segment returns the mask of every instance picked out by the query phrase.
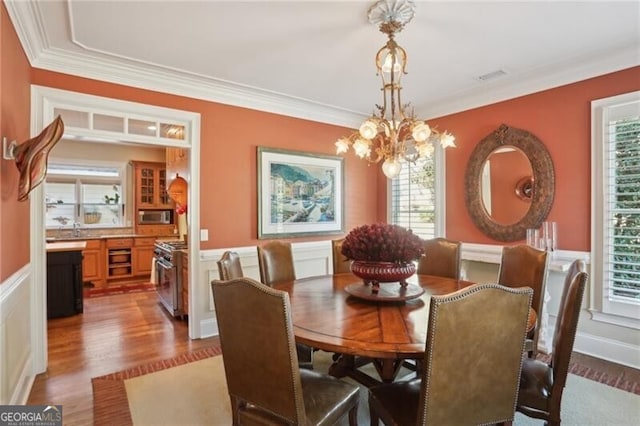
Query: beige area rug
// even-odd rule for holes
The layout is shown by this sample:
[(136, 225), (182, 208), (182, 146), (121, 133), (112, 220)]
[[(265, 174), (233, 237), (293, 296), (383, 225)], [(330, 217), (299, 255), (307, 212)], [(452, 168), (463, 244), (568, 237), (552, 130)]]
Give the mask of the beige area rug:
[(231, 412), (227, 390), (222, 355), (210, 358), (183, 365), (166, 370), (125, 380), (125, 387), (128, 398), (131, 417), (134, 425), (210, 425), (214, 424), (231, 425)]
[[(124, 386), (128, 407), (121, 406), (118, 410), (127, 412), (131, 422), (117, 423), (143, 426), (164, 425), (231, 425), (231, 417), (223, 364), (221, 356), (215, 356), (144, 375), (125, 379)], [(571, 374), (564, 393), (562, 412), (563, 425), (598, 426), (610, 425), (623, 426), (640, 424), (640, 396)], [(360, 425), (369, 425), (366, 387), (362, 387), (358, 420)], [(314, 360), (315, 370), (326, 371), (331, 361), (331, 354), (323, 352), (316, 352)], [(540, 420), (531, 419), (517, 413), (514, 425), (519, 426), (532, 426), (545, 424)], [(115, 412), (107, 417), (96, 417), (96, 424), (116, 424), (106, 420), (123, 417)], [(349, 424), (345, 418), (342, 425)]]

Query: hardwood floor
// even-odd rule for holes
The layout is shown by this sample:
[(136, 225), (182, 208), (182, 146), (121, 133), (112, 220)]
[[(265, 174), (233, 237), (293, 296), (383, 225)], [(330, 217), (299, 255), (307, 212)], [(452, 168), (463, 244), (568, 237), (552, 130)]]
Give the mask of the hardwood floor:
[[(217, 338), (189, 340), (187, 322), (171, 318), (159, 304), (155, 292), (142, 292), (85, 299), (83, 314), (65, 318), (48, 320), (48, 346), (49, 362), (47, 371), (36, 378), (27, 404), (63, 405), (63, 424), (68, 425), (93, 425), (93, 399), (91, 378), (123, 370), (151, 362), (163, 360), (185, 353), (220, 344)], [(616, 376), (622, 374), (631, 381), (640, 382), (640, 371), (584, 355), (574, 353), (573, 360), (594, 370)]]
[(189, 340), (187, 322), (173, 318), (160, 306), (155, 291), (89, 298), (84, 300), (84, 313), (67, 318), (49, 319), (48, 324), (48, 368), (46, 372), (37, 376), (27, 404), (63, 405), (63, 424), (68, 425), (93, 425), (93, 401), (91, 378), (126, 369), (150, 362), (157, 361), (218, 344), (218, 338)]
[(596, 372), (599, 374), (605, 374), (611, 377), (618, 377), (633, 383), (640, 383), (640, 370), (614, 363), (587, 355), (574, 352), (572, 354), (572, 362), (575, 362)]

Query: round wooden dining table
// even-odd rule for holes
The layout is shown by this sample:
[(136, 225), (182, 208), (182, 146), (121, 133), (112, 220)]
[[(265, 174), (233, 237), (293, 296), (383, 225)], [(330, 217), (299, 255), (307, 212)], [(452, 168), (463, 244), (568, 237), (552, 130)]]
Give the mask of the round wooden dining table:
[[(451, 293), (474, 284), (473, 282), (426, 275), (414, 275), (406, 281), (410, 285), (418, 285), (425, 290), (421, 296), (401, 302), (381, 302), (353, 296), (344, 289), (361, 280), (349, 272), (335, 275), (317, 276), (279, 283), (273, 287), (289, 293), (295, 341), (319, 349), (335, 353), (334, 362), (328, 373), (338, 377), (349, 376), (368, 386), (383, 382), (392, 382), (407, 359), (421, 360), (424, 356), (431, 296)], [(365, 363), (374, 363), (379, 379), (363, 373), (359, 368)], [(530, 310), (528, 329), (534, 328), (536, 320), (535, 311)], [(380, 286), (400, 286), (400, 283), (384, 283)]]

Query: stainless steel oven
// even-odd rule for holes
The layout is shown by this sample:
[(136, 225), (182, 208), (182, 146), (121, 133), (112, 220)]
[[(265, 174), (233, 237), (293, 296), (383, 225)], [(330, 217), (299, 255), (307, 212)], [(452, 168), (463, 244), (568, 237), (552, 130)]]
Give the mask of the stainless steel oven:
[(156, 275), (157, 291), (160, 301), (170, 314), (175, 317), (184, 317), (185, 313), (182, 308), (182, 282), (181, 278), (182, 262), (182, 250), (186, 248), (186, 244), (181, 241), (159, 241), (155, 243), (154, 252)]

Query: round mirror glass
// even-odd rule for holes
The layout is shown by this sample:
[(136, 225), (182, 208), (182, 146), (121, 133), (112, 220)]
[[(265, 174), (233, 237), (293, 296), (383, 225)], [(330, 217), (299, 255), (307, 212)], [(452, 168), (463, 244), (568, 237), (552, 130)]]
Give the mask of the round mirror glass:
[(513, 145), (506, 145), (492, 151), (484, 163), (482, 170), (482, 177), (480, 183), (480, 191), (482, 203), (487, 215), (495, 222), (502, 225), (511, 225), (517, 223), (523, 219), (531, 207), (531, 199), (533, 188), (533, 172), (531, 164), (525, 153)]

